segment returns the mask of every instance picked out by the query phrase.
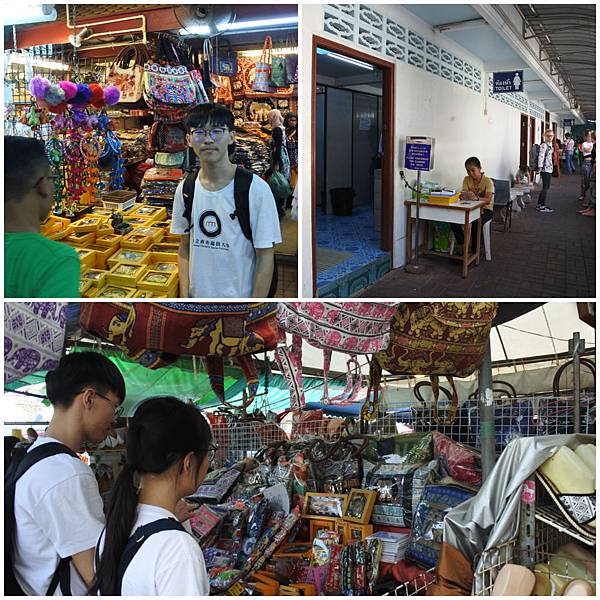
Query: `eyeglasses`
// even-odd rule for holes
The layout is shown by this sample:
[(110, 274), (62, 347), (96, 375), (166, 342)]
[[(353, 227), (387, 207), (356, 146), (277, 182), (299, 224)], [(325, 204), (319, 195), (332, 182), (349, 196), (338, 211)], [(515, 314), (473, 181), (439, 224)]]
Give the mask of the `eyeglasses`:
[(209, 464), (213, 462), (217, 451), (219, 448), (218, 444), (211, 444), (208, 449), (207, 454)]
[(111, 399), (101, 394), (95, 390), (94, 389), (95, 394), (101, 398), (109, 402), (114, 408), (114, 412), (115, 418), (119, 417), (123, 414), (124, 410), (124, 406), (120, 405), (116, 407), (114, 407), (113, 402)]
[(222, 128), (214, 128), (212, 129), (196, 129), (191, 132), (193, 138), (198, 141), (199, 141), (209, 136), (212, 141), (220, 141), (224, 136), (228, 129)]

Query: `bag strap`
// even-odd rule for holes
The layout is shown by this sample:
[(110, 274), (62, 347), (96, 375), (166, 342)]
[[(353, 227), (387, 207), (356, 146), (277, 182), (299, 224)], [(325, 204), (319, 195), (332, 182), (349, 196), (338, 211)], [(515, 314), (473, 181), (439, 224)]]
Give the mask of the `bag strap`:
[(187, 174), (184, 181), (182, 193), (183, 193), (184, 207), (183, 217), (187, 219), (189, 226), (185, 233), (189, 233), (193, 229), (192, 216), (192, 208), (195, 192), (195, 182), (199, 172), (199, 169), (194, 169)]
[(139, 527), (129, 539), (120, 560), (119, 564), (117, 582), (117, 595), (122, 595), (122, 583), (124, 575), (129, 565), (146, 540), (156, 533), (164, 531), (180, 531), (187, 533), (183, 526), (176, 520), (172, 518), (163, 518)]
[(273, 63), (272, 62), (272, 40), (271, 36), (266, 35), (261, 56), (261, 62), (269, 64)]
[(250, 219), (249, 198), (249, 192), (253, 177), (253, 173), (238, 166), (234, 178), (234, 192), (235, 210), (234, 214), (238, 219), (240, 226), (245, 237), (252, 243), (253, 238)]
[[(4, 537), (5, 559), (5, 569), (15, 569), (12, 562), (14, 555), (14, 535), (16, 531), (16, 524), (14, 510), (16, 483), (29, 469), (42, 460), (60, 454), (68, 454), (77, 459), (77, 454), (65, 445), (58, 442), (52, 442), (45, 444), (41, 444), (25, 454), (20, 461), (11, 462), (5, 476), (5, 488), (4, 492), (5, 500), (5, 526)], [(61, 558), (54, 573), (46, 595), (52, 596), (60, 583), (62, 595), (71, 595), (70, 578), (70, 565), (71, 557)]]

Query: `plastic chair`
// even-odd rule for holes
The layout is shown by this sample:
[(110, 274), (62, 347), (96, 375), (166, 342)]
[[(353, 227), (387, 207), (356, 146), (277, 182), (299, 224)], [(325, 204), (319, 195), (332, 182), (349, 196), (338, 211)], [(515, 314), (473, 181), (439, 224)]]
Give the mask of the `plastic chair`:
[(505, 214), (503, 220), (503, 231), (506, 231), (508, 225), (508, 229), (510, 229), (512, 225), (512, 203), (510, 191), (510, 181), (504, 180), (492, 179), (495, 191), (494, 196), (494, 211), (505, 209)]
[[(485, 223), (482, 228), (483, 241), (484, 241), (485, 258), (487, 261), (491, 261), (491, 220)], [(451, 230), (451, 238), (449, 250), (449, 254), (453, 255), (456, 242), (456, 238)]]

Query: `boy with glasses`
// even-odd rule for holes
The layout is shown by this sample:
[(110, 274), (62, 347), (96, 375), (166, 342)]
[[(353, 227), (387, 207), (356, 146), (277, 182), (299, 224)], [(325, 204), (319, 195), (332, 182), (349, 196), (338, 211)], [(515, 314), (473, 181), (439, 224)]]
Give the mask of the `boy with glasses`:
[(256, 175), (251, 176), (248, 194), (248, 205), (251, 240), (244, 234), (236, 208), (235, 185), (237, 167), (229, 158), (235, 139), (233, 114), (224, 105), (206, 103), (190, 114), (187, 120), (188, 142), (201, 163), (191, 200), (191, 214), (187, 217), (183, 181), (178, 188), (174, 198), (171, 233), (182, 235), (179, 252), (180, 296), (194, 298), (259, 298), (268, 296), (274, 269), (274, 245), (282, 241), (276, 204), (268, 184)]
[(54, 193), (54, 178), (42, 143), (37, 139), (15, 136), (4, 136), (4, 289), (6, 298), (79, 298), (80, 261), (76, 251), (69, 245), (47, 239), (39, 233), (40, 223), (47, 217), (52, 205)]
[[(108, 358), (93, 352), (81, 352), (64, 356), (56, 369), (46, 374), (46, 394), (55, 410), (45, 436), (37, 439), (28, 449), (23, 461), (32, 453), (40, 455), (46, 445), (62, 446), (61, 453), (50, 455), (31, 466), (17, 481), (14, 487), (14, 534), (11, 548), (12, 566), (17, 583), (26, 595), (54, 595), (55, 591), (63, 595), (85, 595), (94, 575), (93, 560), (95, 544), (104, 526), (103, 504), (93, 471), (75, 455), (86, 443), (97, 444), (106, 438), (122, 410), (121, 404), (125, 397), (125, 382), (119, 370)], [(5, 516), (10, 508), (6, 506), (6, 490), (5, 486)], [(18, 467), (11, 462), (11, 469)]]

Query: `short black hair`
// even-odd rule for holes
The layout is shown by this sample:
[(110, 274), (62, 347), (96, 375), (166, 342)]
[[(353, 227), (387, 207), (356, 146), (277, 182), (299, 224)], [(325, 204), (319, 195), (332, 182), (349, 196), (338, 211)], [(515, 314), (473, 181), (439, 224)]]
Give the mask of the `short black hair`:
[(473, 156), (468, 158), (465, 162), (465, 167), (472, 166), (474, 166), (480, 169), (482, 168), (481, 162), (480, 161), (477, 157)]
[(209, 123), (214, 126), (223, 127), (227, 127), (230, 131), (234, 131), (234, 115), (227, 107), (222, 104), (216, 103), (208, 103), (201, 105), (195, 109), (187, 116), (185, 124), (188, 131), (201, 127), (205, 127)]
[(94, 352), (76, 352), (62, 357), (57, 368), (46, 373), (46, 395), (53, 406), (60, 406), (65, 409), (71, 406), (76, 395), (88, 386), (97, 389), (98, 393), (103, 394), (111, 392), (116, 395), (123, 401), (126, 393), (125, 382), (122, 375), (116, 365), (106, 357)]
[(49, 164), (44, 145), (40, 140), (21, 136), (4, 136), (4, 191), (5, 203), (7, 202), (21, 199), (46, 172)]

